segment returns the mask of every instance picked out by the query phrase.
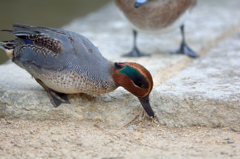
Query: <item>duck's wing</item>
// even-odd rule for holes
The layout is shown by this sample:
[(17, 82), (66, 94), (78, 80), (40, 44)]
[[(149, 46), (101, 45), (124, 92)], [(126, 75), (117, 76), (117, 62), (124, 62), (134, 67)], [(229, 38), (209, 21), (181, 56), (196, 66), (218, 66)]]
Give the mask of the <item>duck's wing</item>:
[(23, 43), (18, 43), (21, 44), (36, 46), (45, 48), (53, 53), (55, 53), (55, 55), (61, 51), (63, 50), (63, 46), (62, 41), (64, 38), (66, 34), (60, 29), (56, 29), (44, 27), (38, 27), (20, 24), (13, 24), (13, 29), (11, 30), (1, 30), (10, 32), (23, 41), (21, 42)]
[(12, 48), (13, 52), (13, 62), (26, 70), (34, 77), (43, 74), (47, 71), (58, 72), (70, 72), (75, 71), (77, 74), (82, 75), (87, 78), (94, 81), (103, 81), (107, 79), (112, 79), (111, 75), (113, 71), (113, 63), (102, 56), (97, 47), (96, 47), (85, 37), (79, 34), (61, 29), (57, 29), (44, 27), (38, 27), (19, 24), (14, 24), (12, 30), (5, 30), (12, 33), (19, 38), (15, 39), (17, 40), (9, 41), (7, 45)]
[(85, 61), (90, 58), (93, 63), (99, 61), (107, 61), (101, 54), (95, 46), (86, 38), (82, 35), (61, 29), (50, 28), (46, 27), (38, 27), (20, 24), (14, 24), (12, 30), (2, 30), (13, 33), (18, 39), (6, 42), (2, 46), (5, 44), (5, 49), (13, 50), (13, 61), (18, 64), (30, 63), (38, 67), (51, 68), (61, 69), (62, 67), (70, 66), (70, 62), (73, 68), (80, 64), (83, 65), (88, 65), (90, 61)]

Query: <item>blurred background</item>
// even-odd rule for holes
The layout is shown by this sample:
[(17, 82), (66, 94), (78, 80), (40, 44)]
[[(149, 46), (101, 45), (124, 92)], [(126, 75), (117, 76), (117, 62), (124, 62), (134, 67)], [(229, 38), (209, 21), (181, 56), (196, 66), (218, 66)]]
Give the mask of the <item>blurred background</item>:
[[(0, 0), (0, 30), (5, 29), (11, 29), (13, 23), (19, 23), (38, 26), (44, 26), (49, 27), (60, 28), (64, 25), (68, 24), (74, 19), (84, 16), (99, 9), (104, 5), (113, 0), (43, 0), (39, 1), (35, 0)], [(14, 36), (8, 33), (4, 32), (0, 32), (0, 41), (9, 40), (14, 39)], [(3, 50), (0, 50), (0, 64), (7, 62), (8, 58)]]

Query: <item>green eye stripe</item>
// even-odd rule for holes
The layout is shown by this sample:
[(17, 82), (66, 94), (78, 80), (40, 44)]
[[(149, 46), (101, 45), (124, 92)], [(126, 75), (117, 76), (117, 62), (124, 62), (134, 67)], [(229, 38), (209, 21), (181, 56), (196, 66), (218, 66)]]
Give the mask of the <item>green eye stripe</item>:
[(141, 88), (149, 88), (149, 83), (146, 77), (137, 69), (128, 65), (127, 64), (124, 68), (119, 71), (119, 73), (121, 73), (129, 77), (134, 83), (136, 85)]

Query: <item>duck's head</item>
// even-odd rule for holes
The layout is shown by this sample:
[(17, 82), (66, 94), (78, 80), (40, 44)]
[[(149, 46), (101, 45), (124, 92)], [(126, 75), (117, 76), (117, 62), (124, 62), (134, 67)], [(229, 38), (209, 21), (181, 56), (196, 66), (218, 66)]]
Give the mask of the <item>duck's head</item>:
[(135, 8), (137, 8), (141, 6), (149, 0), (136, 0), (135, 5), (134, 4)]
[(149, 102), (149, 95), (153, 87), (153, 82), (152, 77), (148, 70), (140, 64), (131, 62), (127, 62), (125, 63), (115, 63), (115, 69), (113, 73), (113, 78), (116, 84), (123, 87), (127, 90), (134, 95), (138, 97), (143, 107), (147, 113), (150, 117), (154, 117), (155, 116)]

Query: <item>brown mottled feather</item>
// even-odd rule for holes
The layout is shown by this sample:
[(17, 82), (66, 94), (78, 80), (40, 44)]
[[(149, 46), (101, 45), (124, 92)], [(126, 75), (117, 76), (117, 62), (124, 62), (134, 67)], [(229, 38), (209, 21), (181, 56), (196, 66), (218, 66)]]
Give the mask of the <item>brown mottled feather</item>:
[(60, 41), (53, 38), (49, 36), (41, 35), (30, 35), (25, 38), (27, 39), (34, 42), (36, 45), (43, 46), (52, 51), (56, 53), (60, 52), (63, 48), (62, 49), (62, 45)]

